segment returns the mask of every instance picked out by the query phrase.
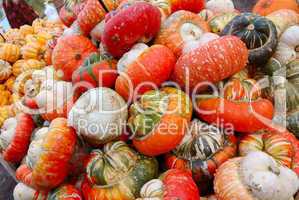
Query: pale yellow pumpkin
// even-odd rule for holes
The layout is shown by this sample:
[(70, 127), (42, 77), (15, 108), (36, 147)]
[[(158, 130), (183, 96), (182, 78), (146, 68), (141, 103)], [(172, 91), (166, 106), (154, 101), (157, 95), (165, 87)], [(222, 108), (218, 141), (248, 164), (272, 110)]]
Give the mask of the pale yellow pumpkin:
[(3, 60), (0, 60), (0, 81), (4, 81), (8, 79), (12, 72), (12, 68), (10, 64), (7, 62)]
[(40, 60), (43, 56), (43, 54), (45, 50), (45, 48), (41, 46), (38, 42), (30, 42), (21, 48), (21, 54), (23, 59), (35, 59)]
[(0, 45), (0, 59), (4, 60), (8, 62), (13, 63), (19, 59), (20, 55), (20, 47), (18, 45), (7, 43), (3, 43), (1, 44)]
[(26, 25), (22, 25), (24, 26), (21, 26), (19, 30), (20, 32), (24, 37), (30, 34), (34, 34), (34, 30), (32, 26)]
[(22, 34), (19, 30), (20, 29), (10, 29), (4, 34), (5, 42), (8, 43), (15, 44), (21, 46), (25, 44), (24, 36)]

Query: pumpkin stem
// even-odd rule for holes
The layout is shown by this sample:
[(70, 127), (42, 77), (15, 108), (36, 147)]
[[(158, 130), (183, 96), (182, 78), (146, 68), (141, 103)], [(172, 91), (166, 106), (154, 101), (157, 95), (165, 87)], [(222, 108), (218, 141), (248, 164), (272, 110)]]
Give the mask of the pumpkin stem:
[(247, 26), (247, 30), (252, 31), (256, 28), (255, 27), (254, 24), (251, 24)]
[(298, 45), (295, 47), (295, 51), (298, 52), (299, 52), (299, 45)]
[(76, 60), (80, 60), (82, 58), (81, 54), (76, 54), (75, 57)]
[(280, 169), (278, 167), (274, 166), (270, 166), (268, 167), (269, 171), (270, 171), (278, 176), (280, 173)]

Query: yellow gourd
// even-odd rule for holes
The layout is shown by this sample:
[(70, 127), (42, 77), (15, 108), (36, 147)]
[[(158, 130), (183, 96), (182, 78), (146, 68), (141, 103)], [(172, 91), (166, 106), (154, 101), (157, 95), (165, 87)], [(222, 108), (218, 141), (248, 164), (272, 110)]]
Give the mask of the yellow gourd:
[(22, 60), (18, 60), (12, 67), (12, 69), (13, 75), (17, 77), (19, 75), (23, 72), (25, 72), (29, 70), (36, 70), (41, 69), (45, 66), (45, 62), (44, 61), (40, 61), (35, 59), (30, 59), (26, 60), (24, 59), (20, 59)]
[(26, 25), (22, 25), (24, 26), (21, 26), (19, 30), (20, 32), (24, 37), (30, 34), (34, 34), (34, 30), (32, 26)]
[(7, 43), (3, 43), (1, 44), (0, 45), (0, 59), (4, 60), (8, 62), (13, 63), (19, 59), (20, 55), (20, 47), (18, 45)]
[(9, 101), (11, 94), (9, 91), (5, 90), (4, 91), (0, 91), (0, 98), (1, 96), (0, 101), (0, 106), (9, 105)]
[(10, 29), (4, 34), (5, 42), (8, 43), (15, 44), (21, 46), (25, 44), (24, 36), (23, 35), (19, 30), (20, 29)]
[(4, 81), (8, 79), (12, 72), (12, 68), (10, 64), (7, 62), (3, 60), (0, 60), (0, 81)]
[(24, 59), (35, 59), (40, 60), (43, 56), (43, 54), (45, 50), (38, 42), (32, 42), (28, 43), (21, 48), (21, 52), (23, 60)]
[(13, 92), (13, 88), (14, 84), (16, 78), (13, 76), (11, 76), (5, 83), (6, 88), (11, 92)]

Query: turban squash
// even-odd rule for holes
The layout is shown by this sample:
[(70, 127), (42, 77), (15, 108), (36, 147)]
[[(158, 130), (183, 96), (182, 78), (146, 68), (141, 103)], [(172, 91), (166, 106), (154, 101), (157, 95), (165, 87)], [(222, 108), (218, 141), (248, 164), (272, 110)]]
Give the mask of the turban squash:
[(147, 157), (137, 153), (132, 149), (127, 146), (127, 144), (121, 141), (107, 143), (104, 147), (103, 151), (99, 150), (94, 150), (91, 154), (90, 158), (86, 165), (86, 177), (82, 184), (81, 188), (85, 199), (94, 199), (117, 200), (134, 200), (138, 197), (141, 187), (148, 181), (156, 177), (158, 172), (158, 164), (155, 158)]
[(215, 175), (214, 186), (214, 190), (218, 200), (230, 200), (234, 199), (251, 200), (257, 200), (255, 199), (266, 200), (270, 199), (277, 200), (289, 200), (297, 192), (299, 185), (299, 181), (297, 175), (289, 168), (279, 165), (272, 157), (265, 153), (260, 151), (248, 153), (248, 156), (231, 159), (220, 166)]
[(166, 153), (175, 148), (181, 141), (185, 134), (188, 122), (190, 121), (192, 113), (192, 104), (188, 96), (180, 90), (173, 88), (167, 87), (160, 90), (153, 90), (148, 92), (141, 96), (140, 100), (132, 105), (131, 106), (129, 111), (130, 115), (128, 122), (130, 129), (133, 134), (133, 144), (138, 151), (146, 155), (154, 156)]
[(278, 36), (276, 28), (273, 22), (266, 18), (250, 13), (244, 13), (235, 17), (226, 25), (224, 29), (221, 33), (221, 35), (234, 35), (240, 38), (246, 45), (249, 50), (249, 63), (254, 65), (258, 65), (267, 63), (268, 59), (273, 55), (276, 49), (278, 42)]
[(30, 142), (31, 135), (35, 126), (34, 122), (31, 116), (27, 114), (21, 113), (16, 116), (17, 117), (9, 118), (6, 120), (1, 128), (0, 142), (0, 146), (2, 150), (3, 157), (5, 161), (16, 163), (20, 162), (26, 154), (29, 146)]
[(25, 184), (38, 190), (47, 190), (52, 189), (60, 185), (65, 179), (69, 172), (69, 162), (74, 152), (77, 139), (77, 136), (75, 132), (72, 128), (67, 126), (67, 119), (63, 118), (57, 118), (52, 121), (48, 130), (46, 136), (41, 138), (30, 145), (26, 159), (26, 163), (23, 164), (17, 169), (16, 174), (17, 179)]
[(142, 188), (140, 192), (141, 198), (137, 198), (137, 200), (145, 200), (149, 199), (162, 200), (171, 200), (175, 199), (188, 200), (199, 200), (200, 198), (198, 189), (195, 183), (192, 178), (191, 173), (187, 171), (175, 169), (171, 169), (162, 174), (159, 179), (154, 179), (146, 183)]
[(83, 36), (73, 35), (69, 35), (71, 36), (64, 36), (58, 40), (56, 45), (52, 53), (52, 57), (53, 65), (56, 70), (60, 70), (64, 73), (62, 79), (66, 81), (71, 81), (73, 72), (80, 66), (82, 65), (85, 59), (86, 58), (92, 53), (97, 52), (97, 49), (92, 43), (89, 39)]
[(192, 172), (193, 178), (200, 187), (202, 188), (209, 184), (211, 181), (217, 168), (222, 164), (228, 160), (236, 155), (237, 147), (237, 139), (232, 135), (227, 135), (216, 127), (202, 122), (197, 119), (193, 120), (187, 133), (181, 143), (170, 154), (166, 155), (165, 160), (166, 167), (171, 169), (172, 168), (185, 170), (189, 170)]
[(134, 98), (137, 94), (141, 94), (152, 89), (157, 86), (159, 87), (164, 82), (168, 80), (175, 64), (175, 57), (170, 49), (162, 45), (154, 45), (150, 47), (142, 43), (136, 44), (133, 48), (120, 59), (117, 65), (120, 75), (116, 80), (115, 89), (121, 96), (127, 100), (131, 100), (132, 96)]
[[(178, 60), (175, 66), (172, 76), (172, 80), (176, 81), (179, 85), (187, 91), (191, 91), (194, 89), (198, 89), (202, 90), (206, 87), (199, 87), (198, 83), (201, 83), (205, 81), (209, 81), (213, 83), (216, 83), (224, 79), (229, 77), (242, 69), (246, 66), (248, 59), (248, 51), (245, 44), (238, 38), (234, 36), (224, 36), (209, 42), (204, 45), (197, 48), (181, 56)], [(234, 58), (238, 57), (238, 59)]]
[(182, 54), (183, 46), (188, 42), (199, 40), (204, 33), (209, 32), (209, 27), (207, 23), (199, 16), (194, 13), (187, 11), (182, 10), (174, 13), (165, 20), (162, 24), (161, 29), (155, 40), (155, 44), (161, 44), (167, 46), (178, 58)]
[[(156, 35), (160, 28), (161, 22), (161, 15), (159, 9), (151, 4), (146, 2), (135, 2), (132, 4), (127, 6), (123, 6), (117, 9), (115, 13), (111, 16), (106, 17), (106, 22), (103, 34), (101, 38), (104, 46), (111, 55), (117, 58), (119, 58), (125, 53), (132, 48), (134, 44), (141, 40), (149, 41)], [(130, 35), (130, 39), (127, 39), (128, 35)]]
[(94, 146), (98, 146), (106, 143), (117, 138), (121, 135), (124, 125), (127, 119), (128, 112), (126, 103), (121, 96), (112, 89), (103, 87), (90, 89), (81, 95), (80, 97), (75, 103), (68, 115), (68, 124), (76, 129), (77, 133), (81, 135), (88, 143)]

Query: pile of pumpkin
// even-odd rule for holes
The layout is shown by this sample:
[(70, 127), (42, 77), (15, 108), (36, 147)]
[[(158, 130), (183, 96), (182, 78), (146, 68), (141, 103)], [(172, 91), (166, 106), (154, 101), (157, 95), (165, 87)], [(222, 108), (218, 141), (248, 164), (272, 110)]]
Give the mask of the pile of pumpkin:
[(46, 47), (51, 44), (51, 40), (61, 35), (64, 28), (63, 23), (53, 22), (43, 19), (36, 19), (31, 26), (29, 25), (24, 25), (17, 29), (10, 29), (0, 36), (0, 97), (1, 95), (0, 104), (0, 119), (0, 124), (1, 126), (8, 115), (11, 116), (17, 111), (12, 105), (24, 95), (24, 88), (18, 92), (14, 91), (14, 84), (18, 81), (17, 77), (26, 72), (27, 73), (31, 71), (44, 68), (49, 62), (50, 58)]
[[(14, 40), (10, 43), (3, 43), (0, 55), (6, 70), (12, 68), (5, 80), (15, 71), (14, 64), (22, 55), (24, 59), (34, 59), (42, 65), (18, 69), (18, 79), (14, 87), (19, 98), (13, 106), (20, 112), (15, 116), (4, 116), (0, 137), (0, 148), (3, 158), (16, 168), (16, 178), (19, 182), (14, 190), (14, 200), (82, 200), (171, 200), (175, 199), (186, 200), (288, 200), (297, 199), (296, 194), (299, 189), (299, 135), (299, 9), (298, 2), (294, 0), (259, 0), (251, 13), (239, 13), (231, 0), (177, 0), (173, 1), (167, 0), (67, 0), (60, 12), (61, 21), (68, 28), (41, 41), (52, 40), (49, 45), (43, 45), (42, 54), (25, 51), (34, 41)], [(23, 27), (17, 31), (21, 35)], [(284, 119), (283, 110), (287, 113)]]

